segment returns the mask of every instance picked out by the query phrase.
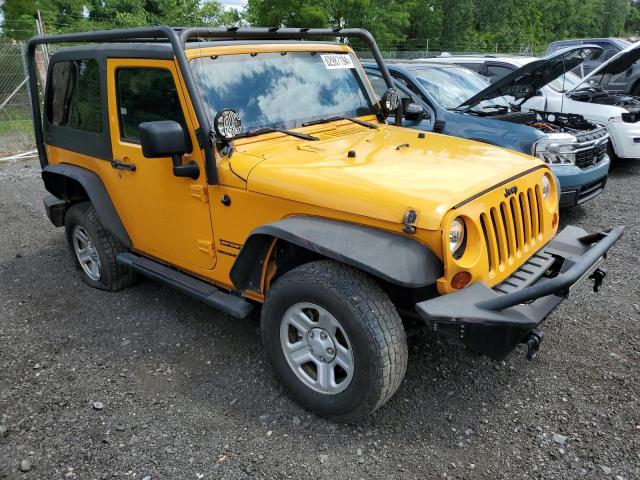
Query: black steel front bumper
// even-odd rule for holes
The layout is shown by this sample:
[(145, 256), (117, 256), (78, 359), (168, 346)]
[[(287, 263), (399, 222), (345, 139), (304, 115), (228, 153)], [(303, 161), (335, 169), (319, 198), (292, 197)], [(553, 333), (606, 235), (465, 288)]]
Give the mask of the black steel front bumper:
[(594, 279), (596, 291), (606, 272), (600, 266), (607, 252), (622, 236), (624, 227), (618, 226), (601, 233), (589, 234), (581, 228), (569, 226), (563, 230), (505, 282), (493, 289), (477, 282), (459, 291), (417, 303), (416, 309), (420, 317), (434, 330), (465, 345), (472, 350), (495, 359), (502, 359), (518, 344), (524, 342), (529, 334), (538, 326), (569, 293), (571, 287), (588, 277)]

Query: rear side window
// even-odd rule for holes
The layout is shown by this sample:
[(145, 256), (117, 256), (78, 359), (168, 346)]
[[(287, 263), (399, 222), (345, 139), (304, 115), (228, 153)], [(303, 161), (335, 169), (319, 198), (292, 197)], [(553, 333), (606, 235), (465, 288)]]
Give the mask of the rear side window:
[(116, 79), (121, 136), (123, 139), (136, 142), (140, 141), (139, 124), (145, 122), (163, 120), (175, 120), (187, 131), (178, 95), (172, 74), (169, 70), (158, 68), (124, 68), (117, 70)]
[(477, 73), (482, 73), (484, 66), (482, 63), (473, 63), (465, 62), (463, 63), (458, 63), (459, 66), (469, 69)]
[(92, 133), (98, 133), (102, 131), (102, 104), (100, 90), (100, 77), (98, 63), (94, 60), (57, 61), (52, 67), (50, 83), (50, 99), (48, 104), (47, 113), (49, 122), (54, 125), (68, 127)]
[(496, 65), (488, 65), (487, 68), (488, 77), (492, 82), (496, 81), (509, 74), (514, 70), (507, 67)]

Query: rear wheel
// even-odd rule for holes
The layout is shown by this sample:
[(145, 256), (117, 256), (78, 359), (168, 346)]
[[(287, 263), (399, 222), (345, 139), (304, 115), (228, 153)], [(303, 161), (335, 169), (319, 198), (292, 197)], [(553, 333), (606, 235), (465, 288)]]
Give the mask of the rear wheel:
[(127, 250), (114, 236), (104, 229), (98, 218), (96, 211), (90, 202), (82, 202), (69, 208), (65, 216), (65, 227), (68, 244), (71, 250), (77, 267), (80, 271), (84, 282), (93, 287), (105, 290), (115, 291), (131, 285), (135, 280), (135, 273), (117, 264), (116, 258), (118, 254)]
[(292, 397), (304, 407), (322, 416), (342, 421), (356, 421), (370, 414), (386, 402), (397, 390), (405, 374), (407, 362), (407, 342), (402, 322), (394, 306), (384, 291), (370, 278), (359, 271), (332, 261), (317, 261), (298, 267), (279, 278), (268, 293), (262, 312), (262, 333), (265, 350), (275, 371)]

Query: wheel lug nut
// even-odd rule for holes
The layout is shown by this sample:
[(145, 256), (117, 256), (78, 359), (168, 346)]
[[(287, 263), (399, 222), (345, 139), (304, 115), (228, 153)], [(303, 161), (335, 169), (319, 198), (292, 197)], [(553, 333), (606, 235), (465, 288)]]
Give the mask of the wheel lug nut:
[(312, 339), (314, 338), (314, 334), (312, 330), (311, 332), (309, 332), (308, 336), (311, 340)]
[(325, 340), (327, 337), (327, 333), (325, 332), (321, 332), (320, 336), (322, 340)]
[(335, 353), (334, 349), (330, 347), (331, 348), (327, 348), (327, 352), (329, 355), (333, 355)]
[(325, 362), (325, 359), (322, 355), (320, 358), (320, 361)]

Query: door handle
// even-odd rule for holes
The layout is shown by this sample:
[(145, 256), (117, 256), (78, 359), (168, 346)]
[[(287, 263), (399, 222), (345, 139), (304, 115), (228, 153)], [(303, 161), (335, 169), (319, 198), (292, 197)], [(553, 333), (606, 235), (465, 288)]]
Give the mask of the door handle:
[(116, 160), (112, 160), (111, 163), (112, 168), (116, 169), (120, 169), (132, 171), (132, 172), (136, 171), (136, 165), (132, 163), (127, 163)]

